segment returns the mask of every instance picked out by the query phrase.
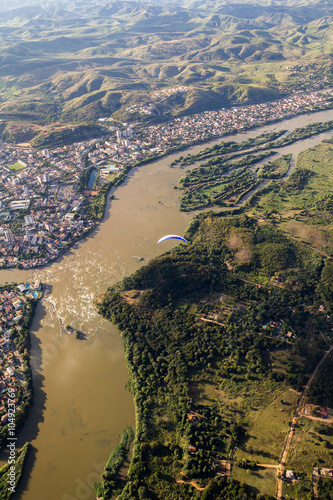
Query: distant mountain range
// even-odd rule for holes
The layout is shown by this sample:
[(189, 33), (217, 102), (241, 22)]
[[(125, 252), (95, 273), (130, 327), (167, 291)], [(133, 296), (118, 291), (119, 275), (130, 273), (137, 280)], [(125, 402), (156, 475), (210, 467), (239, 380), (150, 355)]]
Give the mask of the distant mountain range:
[[(311, 88), (331, 84), (331, 63), (333, 32), (333, 5), (329, 2), (266, 2), (244, 3), (189, 0), (168, 3), (160, 1), (64, 1), (2, 0), (0, 7), (0, 112), (8, 117), (56, 120), (60, 118), (71, 120), (93, 119), (115, 113), (115, 117), (122, 120), (145, 120), (209, 109), (237, 103), (258, 102), (275, 98), (294, 89)], [(162, 90), (186, 85), (186, 91), (169, 93)], [(153, 103), (152, 113), (145, 113), (142, 107)], [(127, 110), (138, 104), (135, 112)], [(158, 90), (164, 91), (156, 98)]]

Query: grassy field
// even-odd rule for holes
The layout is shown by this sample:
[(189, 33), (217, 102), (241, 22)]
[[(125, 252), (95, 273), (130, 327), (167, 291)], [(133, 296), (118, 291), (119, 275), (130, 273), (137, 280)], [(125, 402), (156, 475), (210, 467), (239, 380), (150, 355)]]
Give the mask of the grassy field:
[(286, 214), (290, 211), (296, 212), (302, 210), (313, 209), (316, 207), (315, 202), (331, 194), (333, 185), (333, 144), (328, 142), (322, 142), (322, 143), (301, 153), (297, 158), (296, 169), (306, 169), (312, 172), (313, 174), (301, 189), (289, 189), (287, 185), (282, 185), (281, 189), (269, 193), (261, 198), (260, 205), (265, 206), (266, 211), (275, 210), (280, 214)]
[(259, 272), (255, 273), (243, 273), (243, 275), (240, 271), (239, 275), (242, 279), (243, 276), (244, 280), (245, 280), (265, 286), (267, 286), (270, 281), (271, 277)]
[(325, 233), (323, 233), (324, 228), (320, 231), (314, 227), (306, 224), (298, 220), (289, 220), (280, 224), (280, 228), (294, 238), (309, 245), (319, 251), (324, 252), (327, 250), (327, 247), (332, 250), (333, 248), (333, 242), (328, 242), (324, 237)]
[[(333, 172), (333, 143), (325, 141), (320, 144), (305, 151), (298, 155), (296, 167), (288, 180), (273, 183), (266, 193), (262, 194), (260, 198), (250, 210), (256, 217), (262, 216), (263, 212), (275, 221), (281, 229), (297, 240), (327, 255), (331, 255), (333, 251), (333, 221), (332, 206)], [(301, 183), (292, 185), (291, 182), (299, 171), (305, 171), (309, 176)]]
[(206, 381), (204, 384), (200, 382), (192, 385), (191, 394), (196, 402), (199, 404), (208, 405), (214, 405), (217, 401), (219, 404), (219, 412), (226, 418), (233, 418), (237, 414), (242, 414), (244, 399), (241, 395), (234, 395), (227, 391), (215, 389), (216, 385), (212, 382), (211, 383)]
[(270, 352), (270, 357), (269, 361), (272, 366), (273, 373), (285, 373), (288, 363), (293, 362), (299, 365), (303, 365), (305, 361), (301, 358), (291, 354), (286, 343), (284, 343), (284, 348), (274, 350)]
[[(219, 408), (219, 412), (224, 419), (244, 422), (247, 426), (247, 432), (249, 436), (241, 447), (237, 448), (234, 456), (235, 462), (242, 459), (246, 459), (263, 464), (277, 464), (283, 449), (285, 439), (290, 426), (290, 422), (299, 396), (296, 392), (290, 389), (281, 389), (278, 384), (268, 380), (242, 380), (241, 377), (233, 376), (232, 380), (228, 379), (218, 388), (213, 381), (198, 381), (192, 385), (191, 393), (194, 403)], [(275, 495), (276, 491), (276, 469), (272, 468), (260, 467), (253, 470), (247, 470), (234, 465), (232, 469), (232, 478), (250, 485), (255, 493)], [(280, 359), (286, 353), (282, 350), (277, 352), (275, 357), (269, 361), (274, 365), (279, 365), (282, 371), (285, 360)]]
[(274, 496), (276, 493), (277, 482), (276, 481), (276, 470), (272, 468), (258, 468), (254, 470), (247, 470), (234, 466), (232, 469), (231, 477), (236, 480), (248, 484), (252, 488), (254, 493), (263, 495), (266, 494)]
[[(333, 431), (332, 426), (318, 423), (309, 419), (303, 418), (298, 419), (296, 428), (286, 466), (289, 469), (299, 472), (304, 472), (311, 476), (313, 467), (314, 466), (333, 468)], [(327, 429), (327, 433), (318, 432), (323, 426)]]
[(290, 426), (290, 422), (295, 408), (298, 396), (296, 392), (288, 389), (279, 394), (265, 407), (250, 415), (253, 420), (248, 431), (249, 436), (244, 445), (236, 451), (235, 456), (236, 460), (244, 459), (253, 460), (258, 463), (269, 464), (277, 464), (283, 449), (284, 441)]
[(24, 166), (17, 162), (15, 163), (7, 166), (11, 170), (17, 170), (15, 171), (21, 170), (25, 168)]
[(214, 381), (199, 380), (191, 385), (191, 396), (196, 404), (218, 407), (220, 415), (225, 419), (237, 421), (242, 421), (246, 424), (248, 437), (241, 447), (236, 450), (235, 460), (246, 459), (264, 464), (276, 464), (280, 457), (285, 439), (295, 407), (298, 395), (295, 391), (285, 388), (281, 390), (281, 384), (268, 380), (246, 380), (233, 375), (232, 380), (228, 378), (218, 387)]
[(274, 381), (267, 379), (263, 380), (259, 378), (255, 379), (252, 377), (246, 380), (243, 375), (238, 375), (234, 374), (233, 376), (223, 381), (221, 385), (222, 391), (226, 391), (233, 396), (237, 395), (243, 397), (243, 406), (248, 413), (252, 410), (256, 411), (260, 408), (265, 407), (275, 397), (277, 393), (281, 392), (281, 386)]

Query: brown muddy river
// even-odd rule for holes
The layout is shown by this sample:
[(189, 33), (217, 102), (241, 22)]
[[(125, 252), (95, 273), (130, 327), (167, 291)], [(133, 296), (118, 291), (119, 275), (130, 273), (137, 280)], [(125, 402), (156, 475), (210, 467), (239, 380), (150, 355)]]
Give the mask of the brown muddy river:
[[(185, 170), (169, 167), (172, 160), (185, 153), (183, 152), (133, 170), (125, 183), (114, 191), (115, 199), (108, 205), (105, 218), (100, 227), (56, 261), (45, 268), (27, 271), (0, 271), (0, 282), (23, 282), (36, 276), (52, 288), (50, 294), (44, 296), (38, 306), (32, 329), (32, 361), (35, 392), (35, 401), (29, 417), (20, 435), (18, 446), (29, 440), (34, 449), (29, 456), (25, 475), (15, 498), (25, 500), (91, 500), (95, 498), (92, 482), (97, 481), (112, 448), (118, 442), (120, 433), (126, 426), (135, 424), (134, 407), (130, 393), (125, 388), (128, 377), (121, 338), (117, 329), (97, 315), (93, 306), (93, 298), (113, 283), (130, 274), (146, 262), (173, 246), (173, 241), (157, 245), (157, 239), (168, 233), (183, 234), (192, 216), (178, 211), (179, 190), (174, 189)], [(286, 128), (290, 130), (313, 122), (333, 119), (333, 110), (299, 117), (227, 138), (238, 142), (266, 131)], [(333, 136), (333, 131), (295, 144), (280, 150), (281, 154), (291, 152), (295, 156), (301, 151)], [(66, 323), (87, 333), (87, 340), (77, 340), (63, 331)], [(197, 152), (207, 145), (192, 147), (190, 152)]]

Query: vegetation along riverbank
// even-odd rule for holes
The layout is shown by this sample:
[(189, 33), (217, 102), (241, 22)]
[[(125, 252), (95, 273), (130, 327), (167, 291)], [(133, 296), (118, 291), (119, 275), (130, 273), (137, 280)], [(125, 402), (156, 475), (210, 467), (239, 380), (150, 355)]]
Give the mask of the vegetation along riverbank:
[[(184, 235), (190, 244), (180, 245), (152, 261), (95, 299), (101, 314), (116, 324), (122, 333), (131, 379), (131, 389), (136, 402), (138, 420), (132, 461), (127, 482), (119, 498), (122, 500), (137, 498), (232, 499), (242, 494), (242, 498), (276, 498), (285, 437), (296, 409), (299, 395), (332, 342), (333, 221), (330, 190), (332, 187), (333, 141), (327, 140), (300, 154), (294, 170), (288, 178), (275, 179), (259, 191), (242, 208), (241, 213), (210, 213), (195, 216)], [(307, 441), (307, 452), (314, 460), (310, 464), (302, 447), (305, 441), (292, 438), (286, 457), (284, 476), (289, 466), (298, 482), (288, 489), (288, 481), (282, 487), (291, 498), (311, 498), (312, 465), (333, 468), (330, 431), (319, 432), (326, 449), (318, 456), (316, 440)], [(328, 357), (310, 384), (305, 403), (317, 405), (317, 409), (331, 406), (331, 387), (324, 383), (323, 374), (332, 371), (332, 357)], [(303, 429), (303, 420), (313, 426), (311, 412), (301, 413), (299, 429)]]

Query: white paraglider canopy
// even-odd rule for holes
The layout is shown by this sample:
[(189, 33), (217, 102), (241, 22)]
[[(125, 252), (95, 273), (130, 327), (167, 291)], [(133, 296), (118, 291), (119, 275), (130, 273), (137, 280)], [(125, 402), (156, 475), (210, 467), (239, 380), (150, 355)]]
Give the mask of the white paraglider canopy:
[(186, 239), (181, 236), (173, 234), (172, 234), (164, 236), (160, 239), (159, 239), (158, 243), (160, 243), (167, 240), (172, 239), (177, 239), (182, 241), (186, 243), (187, 245), (188, 241)]

